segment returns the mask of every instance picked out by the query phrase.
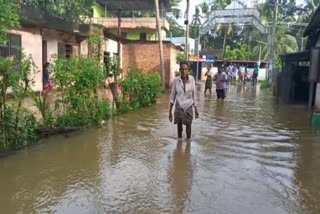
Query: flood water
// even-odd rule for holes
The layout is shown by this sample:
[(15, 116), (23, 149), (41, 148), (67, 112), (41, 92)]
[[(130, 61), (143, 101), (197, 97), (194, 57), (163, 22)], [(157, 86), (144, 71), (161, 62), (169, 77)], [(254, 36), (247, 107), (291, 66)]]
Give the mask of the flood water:
[(0, 159), (0, 213), (6, 214), (17, 213), (52, 213), (75, 214), (126, 213), (164, 213), (271, 214), (320, 214), (320, 138), (311, 129), (309, 116), (303, 107), (277, 104), (269, 92), (257, 89), (232, 87), (229, 91), (225, 101), (217, 101), (215, 94), (204, 96), (202, 84), (199, 88), (199, 106), (200, 118), (194, 121), (191, 143), (176, 140), (176, 127), (168, 121), (168, 95), (162, 96), (156, 105), (114, 118), (103, 127), (84, 131), (67, 136), (60, 136), (47, 139), (45, 143), (28, 148), (8, 157)]

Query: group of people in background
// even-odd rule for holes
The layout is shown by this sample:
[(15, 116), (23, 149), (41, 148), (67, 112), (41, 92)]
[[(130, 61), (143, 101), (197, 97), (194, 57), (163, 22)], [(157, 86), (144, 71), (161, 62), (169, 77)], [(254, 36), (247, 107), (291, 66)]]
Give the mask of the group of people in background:
[(250, 79), (248, 73), (247, 66), (246, 66), (242, 64), (235, 64), (231, 63), (226, 67), (224, 64), (220, 67), (218, 67), (218, 71), (215, 75), (214, 73), (212, 64), (208, 64), (207, 69), (207, 71), (205, 75), (206, 77), (205, 89), (204, 93), (207, 94), (206, 93), (208, 89), (211, 95), (213, 81), (216, 85), (216, 90), (218, 100), (219, 99), (224, 99), (226, 95), (225, 90), (226, 92), (227, 86), (227, 85), (232, 84), (236, 84), (237, 81), (239, 84), (245, 86), (246, 82), (251, 80), (251, 81), (254, 86), (257, 82), (257, 78), (259, 73), (259, 68), (256, 64)]

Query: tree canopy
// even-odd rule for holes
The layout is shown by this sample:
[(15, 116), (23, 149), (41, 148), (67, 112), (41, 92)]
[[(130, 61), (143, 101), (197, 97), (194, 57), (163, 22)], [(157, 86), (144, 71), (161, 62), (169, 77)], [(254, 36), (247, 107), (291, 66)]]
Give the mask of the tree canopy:
[(12, 28), (17, 27), (19, 24), (19, 18), (17, 13), (18, 9), (17, 5), (12, 2), (14, 1), (10, 0), (0, 0), (0, 43), (3, 43), (7, 38), (7, 31)]
[(41, 0), (22, 0), (21, 3), (41, 10), (45, 13), (62, 18), (62, 19), (75, 22), (79, 22), (86, 18), (86, 17), (90, 17), (92, 14), (92, 6), (94, 5), (95, 1), (96, 0)]

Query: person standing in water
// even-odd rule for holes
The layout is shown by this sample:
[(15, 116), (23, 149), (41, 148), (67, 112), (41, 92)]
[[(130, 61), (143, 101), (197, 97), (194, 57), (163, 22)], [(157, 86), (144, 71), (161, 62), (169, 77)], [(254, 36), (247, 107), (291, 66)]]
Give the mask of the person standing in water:
[(227, 74), (226, 76), (225, 71), (224, 73), (220, 67), (218, 70), (218, 73), (216, 74), (214, 79), (215, 79), (216, 88), (217, 98), (220, 99), (224, 99), (225, 97), (225, 84), (227, 80)]
[(182, 138), (183, 126), (184, 124), (186, 127), (186, 131), (187, 139), (191, 139), (191, 126), (193, 118), (193, 106), (195, 110), (195, 118), (197, 119), (199, 116), (198, 110), (197, 110), (196, 93), (195, 81), (193, 77), (188, 74), (188, 62), (180, 62), (180, 76), (175, 78), (173, 81), (172, 88), (170, 96), (170, 100), (169, 119), (171, 123), (173, 120), (172, 112), (173, 106), (175, 106), (174, 117), (174, 124), (178, 124), (177, 125), (178, 138)]
[(206, 94), (206, 92), (209, 88), (210, 95), (212, 91), (213, 78), (214, 74), (212, 67), (212, 64), (208, 64), (207, 69), (208, 69), (205, 75), (206, 76), (205, 89), (204, 93)]
[(252, 84), (254, 87), (257, 83), (257, 79), (259, 74), (259, 68), (258, 64), (256, 64), (253, 72), (252, 79)]
[(49, 68), (50, 64), (49, 62), (46, 62), (43, 67), (43, 87), (44, 91), (47, 91), (52, 89), (52, 86), (50, 82), (49, 72)]

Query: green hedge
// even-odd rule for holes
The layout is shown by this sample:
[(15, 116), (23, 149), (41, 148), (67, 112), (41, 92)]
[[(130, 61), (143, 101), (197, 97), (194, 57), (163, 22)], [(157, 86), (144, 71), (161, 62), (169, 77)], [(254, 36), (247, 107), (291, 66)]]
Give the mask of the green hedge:
[(156, 102), (158, 95), (161, 90), (161, 80), (159, 72), (149, 73), (143, 73), (141, 69), (130, 69), (126, 78), (120, 83), (122, 91), (123, 96), (119, 101), (119, 111), (122, 112), (131, 111), (141, 107), (149, 106)]

